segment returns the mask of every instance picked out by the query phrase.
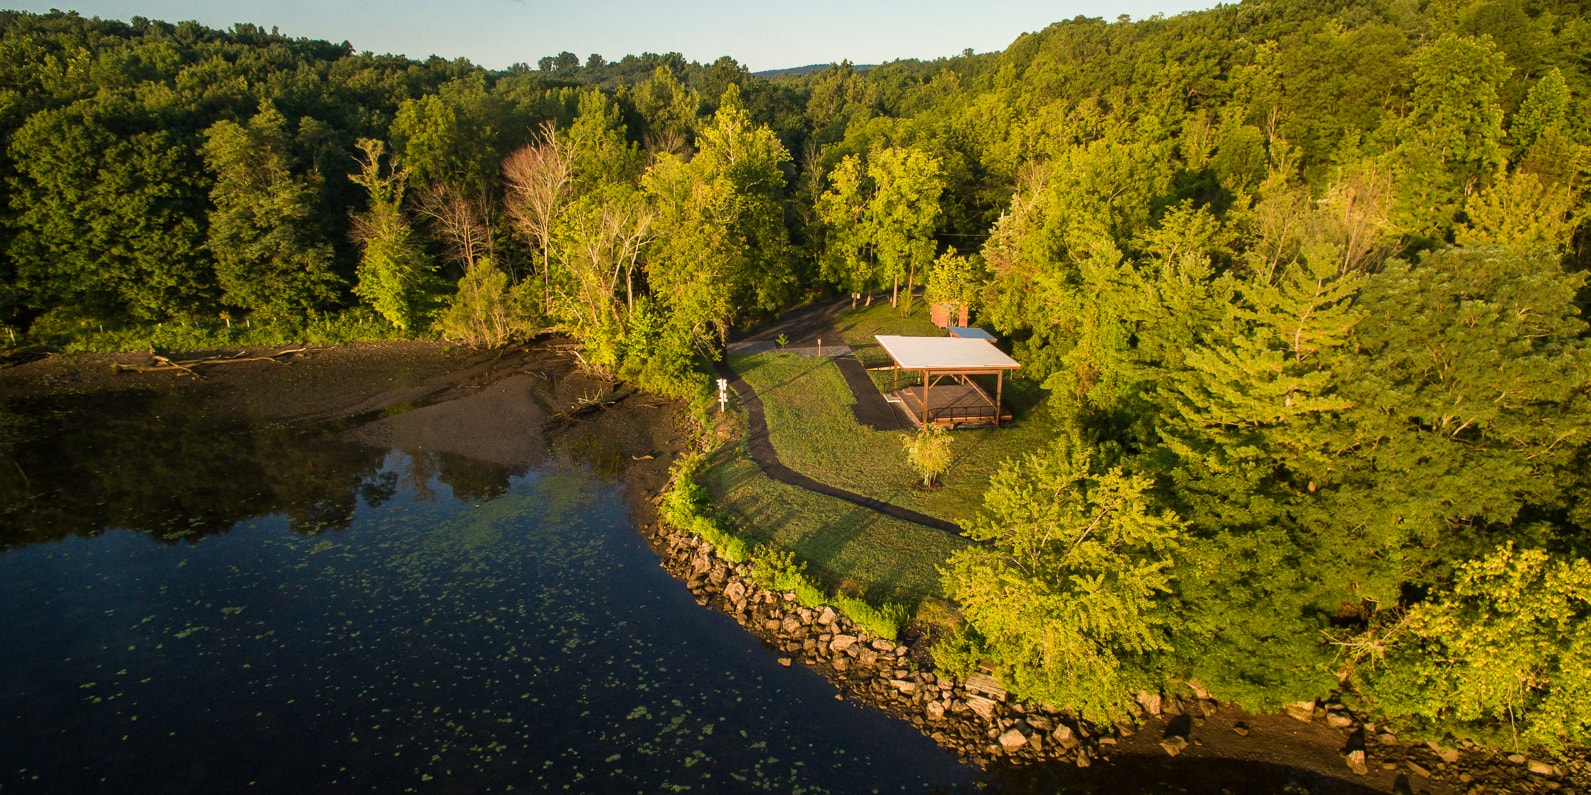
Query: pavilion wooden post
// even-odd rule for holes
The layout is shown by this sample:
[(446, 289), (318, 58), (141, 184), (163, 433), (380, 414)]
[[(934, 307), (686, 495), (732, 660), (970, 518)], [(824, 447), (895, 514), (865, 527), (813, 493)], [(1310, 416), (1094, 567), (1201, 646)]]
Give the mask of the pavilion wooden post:
[(927, 426), (929, 419), (929, 391), (930, 387), (928, 370), (922, 371), (923, 387), (922, 395), (923, 403), (923, 425)]
[(999, 428), (1002, 410), (1001, 408), (1003, 385), (1003, 369), (997, 372), (997, 391), (994, 408), (994, 424), (995, 428)]

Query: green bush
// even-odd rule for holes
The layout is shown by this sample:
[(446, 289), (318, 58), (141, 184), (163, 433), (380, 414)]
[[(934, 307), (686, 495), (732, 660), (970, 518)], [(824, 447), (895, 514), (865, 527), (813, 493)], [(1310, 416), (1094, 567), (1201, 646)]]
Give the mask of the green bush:
[(909, 617), (907, 609), (902, 605), (894, 603), (886, 603), (881, 606), (875, 606), (861, 599), (837, 593), (833, 598), (834, 605), (847, 615), (851, 620), (866, 630), (887, 639), (896, 640)]
[(984, 659), (990, 654), (983, 639), (970, 625), (962, 625), (949, 634), (940, 639), (933, 647), (932, 652), (936, 667), (945, 674), (963, 679), (975, 670), (980, 660)]
[(876, 607), (862, 599), (840, 594), (828, 595), (805, 571), (805, 564), (798, 561), (792, 552), (779, 550), (760, 544), (751, 553), (751, 578), (759, 585), (770, 590), (795, 592), (798, 602), (805, 606), (817, 608), (830, 603), (864, 629), (882, 637), (895, 640), (909, 617), (905, 606), (889, 603)]
[(777, 591), (795, 591), (801, 585), (809, 582), (805, 575), (805, 566), (796, 560), (793, 552), (777, 550), (766, 545), (759, 545), (754, 549), (750, 560), (752, 565), (751, 578), (761, 587)]
[(750, 557), (750, 550), (746, 542), (726, 530), (717, 518), (708, 512), (710, 503), (706, 490), (696, 479), (705, 461), (701, 453), (691, 453), (682, 457), (672, 469), (673, 483), (663, 497), (659, 514), (665, 522), (678, 530), (696, 535), (712, 544), (720, 556), (731, 562), (740, 562)]
[(1484, 558), (1462, 564), (1452, 585), (1437, 590), (1430, 600), (1411, 606), (1397, 626), (1360, 647), (1371, 651), (1387, 649), (1363, 678), (1363, 688), (1381, 714), (1400, 719), (1415, 732), (1438, 738), (1447, 733), (1495, 747), (1539, 747), (1560, 755), (1591, 740), (1591, 719), (1584, 707), (1591, 698), (1591, 562), (1531, 549), (1516, 550), (1509, 542)]

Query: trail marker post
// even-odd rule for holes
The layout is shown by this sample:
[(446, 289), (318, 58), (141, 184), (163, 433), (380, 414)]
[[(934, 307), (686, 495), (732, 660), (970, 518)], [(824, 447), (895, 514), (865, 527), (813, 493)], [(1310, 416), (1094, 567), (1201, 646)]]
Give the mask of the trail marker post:
[(726, 409), (728, 397), (727, 392), (727, 388), (728, 384), (727, 379), (721, 378), (716, 379), (719, 391), (718, 400), (720, 403), (720, 412), (723, 413)]

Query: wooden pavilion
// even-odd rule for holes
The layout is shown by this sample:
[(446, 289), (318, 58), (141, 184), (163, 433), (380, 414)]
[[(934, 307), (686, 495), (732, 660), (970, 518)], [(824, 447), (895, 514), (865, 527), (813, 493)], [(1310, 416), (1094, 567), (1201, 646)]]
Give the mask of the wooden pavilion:
[[(996, 426), (1013, 417), (1002, 405), (1004, 372), (1020, 368), (1020, 364), (994, 346), (990, 340), (975, 338), (878, 335), (874, 337), (894, 362), (894, 391), (890, 394), (904, 406), (908, 415), (920, 426), (931, 422), (944, 426), (992, 424)], [(921, 373), (921, 384), (899, 389), (900, 370)], [(980, 375), (994, 375), (996, 390), (992, 397), (971, 378)]]

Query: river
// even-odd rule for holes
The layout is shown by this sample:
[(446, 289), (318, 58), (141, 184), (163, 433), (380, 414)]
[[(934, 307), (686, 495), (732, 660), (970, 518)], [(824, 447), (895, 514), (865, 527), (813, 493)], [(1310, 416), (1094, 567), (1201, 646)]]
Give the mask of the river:
[(980, 777), (905, 723), (842, 700), (820, 675), (785, 666), (726, 616), (699, 608), (686, 588), (667, 574), (630, 522), (625, 483), (574, 450), (553, 450), (532, 466), (506, 467), (453, 454), (371, 447), (344, 441), (348, 434), (245, 421), (201, 389), (101, 391), (8, 401), (8, 477), (0, 478), (0, 792), (584, 791), (916, 792), (965, 788)]

